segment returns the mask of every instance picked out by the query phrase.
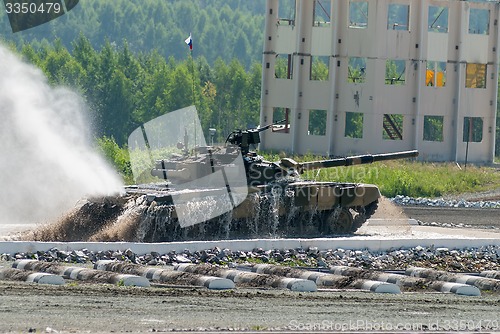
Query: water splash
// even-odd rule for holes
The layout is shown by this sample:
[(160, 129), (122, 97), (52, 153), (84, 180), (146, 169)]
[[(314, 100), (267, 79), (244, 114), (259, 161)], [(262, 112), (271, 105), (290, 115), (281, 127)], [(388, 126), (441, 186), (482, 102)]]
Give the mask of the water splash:
[(24, 224), (51, 220), (73, 207), (80, 198), (91, 195), (104, 195), (118, 192), (123, 188), (118, 176), (93, 149), (89, 124), (85, 116), (87, 111), (81, 97), (66, 88), (51, 88), (40, 70), (23, 62), (11, 52), (0, 44), (0, 116), (0, 224)]
[[(25, 236), (20, 240), (53, 241), (106, 241), (155, 242), (260, 238), (317, 237), (324, 234), (323, 220), (327, 211), (321, 211), (315, 206), (301, 207), (296, 204), (295, 191), (291, 188), (276, 187), (271, 191), (248, 194), (247, 202), (243, 204), (244, 212), (232, 211), (198, 224), (181, 227), (174, 206), (169, 201), (157, 202), (148, 195), (138, 193), (91, 199), (56, 224), (47, 226)], [(200, 208), (206, 208), (214, 203), (214, 199), (207, 196), (195, 206), (188, 201), (186, 208), (195, 212), (187, 212), (194, 217), (200, 213)], [(164, 189), (165, 194), (170, 192)]]

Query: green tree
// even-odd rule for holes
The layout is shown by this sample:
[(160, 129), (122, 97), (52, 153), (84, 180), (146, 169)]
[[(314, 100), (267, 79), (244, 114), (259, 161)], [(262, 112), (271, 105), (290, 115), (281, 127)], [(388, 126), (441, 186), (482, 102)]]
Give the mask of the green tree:
[(190, 60), (180, 64), (173, 70), (172, 77), (169, 83), (168, 91), (169, 97), (169, 102), (165, 111), (170, 111), (182, 108), (196, 103), (197, 99), (196, 95), (196, 87), (199, 87), (195, 81), (193, 84), (193, 79), (192, 66), (194, 66), (193, 62)]
[(311, 80), (319, 80), (321, 81), (328, 80), (329, 74), (329, 68), (328, 64), (329, 58), (327, 57), (311, 57)]
[(190, 58), (180, 62), (171, 57), (167, 61), (158, 51), (136, 54), (132, 52), (127, 41), (123, 41), (123, 47), (117, 47), (107, 40), (100, 51), (95, 50), (85, 36), (81, 35), (74, 41), (72, 54), (60, 42), (53, 45), (44, 42), (39, 50), (27, 44), (22, 51), (26, 59), (30, 59), (45, 71), (53, 85), (65, 85), (80, 88), (93, 114), (95, 136), (111, 138), (118, 145), (123, 146), (127, 141), (128, 135), (138, 126), (166, 113), (195, 103), (205, 134), (210, 127), (216, 127), (219, 141), (234, 129), (257, 125), (259, 120), (262, 65), (255, 63), (248, 72), (240, 61), (235, 59), (228, 64), (220, 57), (212, 68), (203, 56), (195, 60)]
[(405, 82), (405, 75), (406, 65), (404, 60), (386, 60), (386, 76), (385, 83), (392, 85), (403, 85)]
[(250, 126), (259, 124), (260, 112), (261, 89), (262, 73), (262, 65), (259, 63), (254, 63), (250, 69), (249, 73), (247, 75), (246, 102), (245, 113), (246, 124)]
[(362, 138), (363, 136), (363, 113), (351, 112), (347, 112), (346, 114), (346, 118), (345, 137), (350, 138)]

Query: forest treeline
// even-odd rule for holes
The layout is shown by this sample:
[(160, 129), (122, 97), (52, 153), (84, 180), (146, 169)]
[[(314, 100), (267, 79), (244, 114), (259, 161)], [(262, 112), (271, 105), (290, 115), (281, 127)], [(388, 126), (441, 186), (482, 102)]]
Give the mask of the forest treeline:
[[(90, 107), (96, 138), (107, 137), (122, 147), (126, 144), (128, 135), (139, 126), (167, 112), (195, 104), (198, 109), (201, 123), (205, 133), (210, 128), (218, 129), (215, 140), (220, 141), (233, 130), (257, 126), (259, 121), (261, 85), (261, 63), (253, 63), (248, 70), (237, 58), (228, 63), (219, 57), (211, 66), (205, 57), (192, 59), (185, 44), (184, 59), (179, 61), (171, 57), (167, 59), (156, 51), (133, 53), (125, 41), (123, 47), (117, 47), (106, 40), (100, 51), (93, 47), (88, 38), (81, 35), (72, 44), (72, 49), (67, 49), (60, 40), (36, 50), (31, 44), (24, 45), (19, 51), (26, 59), (44, 71), (51, 84), (70, 86), (81, 92)], [(497, 119), (496, 156), (500, 156), (500, 113)], [(320, 65), (316, 71), (321, 75), (322, 69)]]
[(11, 31), (7, 15), (0, 15), (0, 36), (8, 42), (13, 42), (19, 47), (29, 43), (36, 49), (59, 39), (64, 47), (71, 49), (74, 39), (81, 33), (90, 40), (94, 48), (99, 49), (107, 42), (121, 48), (127, 40), (127, 48), (134, 53), (145, 52), (156, 49), (159, 54), (166, 58), (172, 57), (178, 61), (185, 59), (184, 40), (192, 33), (195, 47), (194, 56), (203, 55), (211, 65), (219, 56), (228, 63), (236, 57), (248, 70), (254, 61), (260, 61), (262, 52), (265, 8), (265, 0), (136, 0), (115, 0), (111, 1), (95, 0), (80, 0), (78, 6), (63, 16), (46, 24), (14, 34)]
[[(220, 137), (235, 129), (258, 125), (260, 105), (261, 59), (263, 39), (265, 0), (161, 0), (81, 0), (78, 6), (67, 14), (47, 24), (15, 34), (11, 34), (7, 15), (0, 15), (0, 37), (18, 49), (26, 58), (44, 71), (53, 85), (62, 84), (74, 87), (84, 95), (92, 111), (97, 136), (113, 137), (121, 146), (125, 143), (129, 133), (141, 124), (166, 112), (195, 103), (200, 113), (202, 125), (206, 131), (210, 127), (216, 128)], [(293, 17), (294, 0), (281, 0), (279, 17)], [(184, 42), (190, 32), (194, 36), (194, 63), (190, 60), (187, 47)], [(497, 127), (496, 155), (500, 157), (500, 121)], [(323, 1), (315, 15), (321, 15), (323, 6), (329, 12), (328, 1)], [(314, 66), (314, 75), (320, 78), (324, 69), (320, 66)]]
[[(266, 0), (80, 0), (78, 5), (65, 15), (38, 27), (12, 34), (7, 15), (0, 15), (0, 37), (8, 42), (13, 42), (19, 47), (27, 43), (37, 48), (58, 39), (66, 48), (71, 49), (74, 39), (81, 33), (91, 41), (93, 47), (99, 49), (103, 46), (106, 40), (118, 47), (122, 47), (125, 40), (128, 41), (128, 47), (133, 53), (146, 52), (155, 49), (165, 58), (184, 59), (183, 42), (191, 32), (195, 46), (194, 50), (195, 56), (203, 55), (211, 65), (219, 56), (228, 63), (236, 57), (248, 70), (253, 62), (260, 61), (262, 50)], [(328, 0), (319, 0), (313, 16), (320, 21), (329, 21), (332, 3)], [(295, 18), (295, 0), (280, 0), (278, 17), (291, 19)], [(364, 22), (368, 9), (368, 3), (354, 2), (350, 14), (355, 22)], [(396, 22), (405, 21), (408, 17), (408, 11), (405, 6), (396, 5), (390, 12), (390, 20)], [(474, 12), (471, 20), (472, 28), (485, 25), (488, 18)], [(448, 13), (437, 10), (435, 21), (447, 19)]]
[(211, 67), (204, 57), (192, 58), (188, 56), (189, 48), (185, 45), (185, 60), (176, 60), (172, 57), (166, 59), (156, 51), (134, 54), (125, 42), (123, 47), (115, 47), (108, 40), (100, 50), (96, 50), (85, 36), (79, 36), (72, 45), (72, 49), (67, 49), (60, 40), (51, 45), (36, 50), (31, 44), (24, 45), (19, 51), (25, 59), (41, 69), (45, 74), (51, 84), (69, 86), (80, 92), (85, 99), (91, 111), (96, 136), (112, 138), (121, 146), (125, 144), (130, 133), (144, 123), (168, 112), (194, 104), (198, 110), (202, 127), (206, 131), (211, 127), (216, 128), (219, 140), (234, 129), (258, 125), (260, 107), (261, 73), (261, 64), (255, 63), (247, 70), (239, 60), (234, 59), (228, 63), (218, 58)]

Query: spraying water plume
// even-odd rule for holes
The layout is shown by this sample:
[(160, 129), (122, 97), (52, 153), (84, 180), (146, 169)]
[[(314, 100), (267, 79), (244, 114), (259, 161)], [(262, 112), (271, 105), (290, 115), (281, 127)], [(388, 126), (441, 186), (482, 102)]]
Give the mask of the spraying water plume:
[(119, 177), (93, 149), (89, 125), (85, 116), (86, 109), (81, 97), (67, 89), (50, 87), (42, 72), (34, 67), (23, 62), (7, 49), (0, 45), (0, 119), (0, 224), (17, 224), (41, 222), (56, 218), (72, 207), (84, 196), (105, 195), (119, 192), (123, 188)]

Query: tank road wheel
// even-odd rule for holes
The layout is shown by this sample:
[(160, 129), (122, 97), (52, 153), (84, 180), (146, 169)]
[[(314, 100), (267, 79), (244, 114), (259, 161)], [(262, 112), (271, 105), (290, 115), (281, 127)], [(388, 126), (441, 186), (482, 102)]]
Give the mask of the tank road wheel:
[(349, 209), (350, 208), (336, 208), (328, 213), (325, 220), (325, 232), (328, 234), (348, 234), (352, 232), (353, 222), (353, 217)]
[(364, 207), (365, 211), (365, 215), (366, 219), (368, 219), (374, 214), (378, 207), (378, 200), (375, 200)]
[(356, 231), (374, 214), (378, 207), (378, 200), (376, 200), (363, 207), (357, 207), (353, 209), (358, 213), (354, 218), (354, 221), (352, 229), (352, 233)]

